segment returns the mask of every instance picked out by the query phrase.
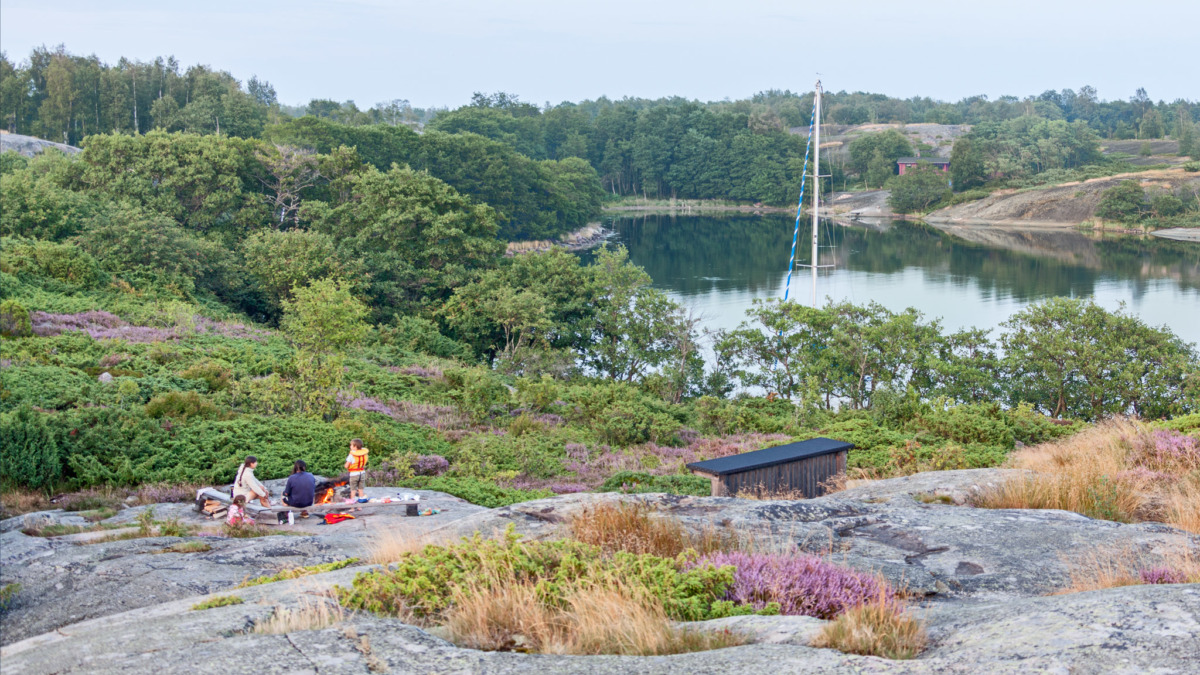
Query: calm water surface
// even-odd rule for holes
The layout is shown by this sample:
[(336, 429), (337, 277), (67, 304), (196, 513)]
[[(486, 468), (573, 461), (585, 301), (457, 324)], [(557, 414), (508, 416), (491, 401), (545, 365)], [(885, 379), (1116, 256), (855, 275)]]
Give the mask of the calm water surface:
[[(1153, 326), (1165, 325), (1189, 342), (1200, 342), (1200, 244), (1137, 236), (1099, 235), (1068, 229), (1005, 230), (975, 226), (934, 226), (903, 221), (847, 226), (828, 221), (821, 224), (820, 264), (834, 263), (835, 268), (820, 271), (817, 296), (864, 304), (872, 299), (894, 311), (913, 306), (930, 317), (940, 317), (946, 330), (970, 327), (996, 328), (1014, 312), (1031, 303), (1053, 296), (1089, 297), (1110, 310), (1124, 302), (1127, 310)], [(783, 294), (795, 218), (780, 215), (719, 217), (654, 215), (611, 219), (606, 225), (615, 231), (613, 241), (626, 245), (632, 262), (645, 268), (657, 286), (702, 317), (704, 326), (711, 329), (736, 328), (754, 298), (780, 298)], [(811, 271), (798, 267), (791, 281), (791, 298), (808, 304), (811, 296)], [(810, 222), (801, 225), (796, 262), (808, 261), (811, 238)]]

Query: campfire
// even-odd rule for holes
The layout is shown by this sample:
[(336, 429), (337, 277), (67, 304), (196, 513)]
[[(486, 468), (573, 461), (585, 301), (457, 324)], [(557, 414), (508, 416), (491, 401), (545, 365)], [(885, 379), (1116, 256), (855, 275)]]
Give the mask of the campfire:
[(337, 479), (320, 481), (315, 485), (314, 500), (314, 504), (328, 504), (333, 502), (337, 498), (338, 488), (342, 488), (341, 493), (342, 498), (349, 498), (349, 491), (346, 487), (349, 481), (348, 476), (344, 476)]

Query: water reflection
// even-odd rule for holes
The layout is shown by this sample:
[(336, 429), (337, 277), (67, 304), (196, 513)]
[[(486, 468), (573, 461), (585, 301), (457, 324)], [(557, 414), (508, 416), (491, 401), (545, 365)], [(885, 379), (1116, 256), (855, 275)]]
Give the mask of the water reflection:
[[(895, 311), (911, 305), (933, 317), (941, 317), (947, 329), (974, 326), (993, 328), (1024, 305), (1052, 296), (1092, 297), (1110, 310), (1125, 302), (1129, 310), (1155, 326), (1165, 324), (1188, 341), (1200, 341), (1200, 244), (1138, 236), (1098, 235), (1067, 229), (1004, 230), (974, 226), (935, 226), (903, 221), (873, 225), (844, 225), (825, 220), (821, 225), (821, 264), (834, 263), (835, 269), (820, 272), (818, 296), (863, 303), (873, 299)], [(615, 239), (629, 248), (631, 261), (645, 268), (657, 285), (704, 317), (707, 328), (736, 327), (753, 298), (776, 298), (782, 295), (795, 220), (785, 216), (741, 216), (721, 217), (653, 215), (612, 219), (608, 226), (616, 231)], [(798, 269), (792, 279), (791, 298), (808, 302), (812, 280), (807, 269)], [(808, 262), (811, 223), (803, 222), (799, 236), (797, 262)]]

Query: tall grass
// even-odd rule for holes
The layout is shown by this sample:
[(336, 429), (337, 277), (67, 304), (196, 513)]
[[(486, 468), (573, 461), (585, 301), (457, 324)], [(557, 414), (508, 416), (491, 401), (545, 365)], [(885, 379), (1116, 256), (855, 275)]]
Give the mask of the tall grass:
[(846, 653), (877, 656), (892, 659), (912, 659), (924, 649), (928, 641), (924, 625), (907, 613), (902, 605), (884, 594), (879, 594), (874, 599), (849, 609), (824, 626), (811, 645), (815, 647), (830, 647)]
[(1200, 440), (1176, 432), (1154, 431), (1136, 420), (1110, 419), (1069, 438), (1017, 451), (1009, 461), (1013, 467), (1029, 470), (1026, 475), (1014, 477), (982, 493), (974, 500), (976, 505), (987, 508), (1058, 509), (1073, 511), (1095, 518), (1122, 522), (1159, 521), (1193, 532), (1200, 532)]
[(619, 502), (602, 504), (584, 509), (572, 517), (568, 524), (569, 536), (579, 541), (600, 547), (605, 552), (623, 551), (636, 554), (648, 554), (671, 558), (690, 548), (702, 553), (737, 550), (743, 547), (743, 542), (736, 532), (713, 525), (698, 533), (689, 532), (678, 519), (653, 516), (653, 507), (640, 503)]
[(526, 582), (499, 586), (462, 588), (457, 591), (453, 608), (447, 613), (445, 626), (453, 642), (461, 646), (487, 650), (510, 650), (582, 655), (615, 654), (649, 656), (708, 650), (744, 644), (746, 637), (727, 631), (714, 633), (683, 630), (669, 620), (661, 604), (652, 598), (633, 594), (610, 585), (575, 589), (566, 595), (564, 606), (557, 607), (542, 603), (537, 587)]
[(260, 634), (282, 634), (306, 630), (318, 630), (339, 624), (345, 619), (345, 610), (334, 602), (322, 599), (314, 600), (302, 597), (295, 608), (277, 606), (271, 617), (254, 625), (254, 632)]
[(1055, 594), (1065, 594), (1128, 586), (1162, 583), (1200, 583), (1200, 560), (1190, 549), (1186, 541), (1181, 541), (1180, 547), (1163, 555), (1153, 557), (1130, 550), (1109, 550), (1090, 553), (1070, 567), (1070, 584)]

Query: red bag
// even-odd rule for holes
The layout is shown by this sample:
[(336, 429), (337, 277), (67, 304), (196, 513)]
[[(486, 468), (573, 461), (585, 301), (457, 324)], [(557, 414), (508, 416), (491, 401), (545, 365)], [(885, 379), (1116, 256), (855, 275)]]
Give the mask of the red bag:
[(329, 513), (324, 516), (326, 524), (335, 524), (350, 519), (354, 519), (354, 516), (342, 513)]

